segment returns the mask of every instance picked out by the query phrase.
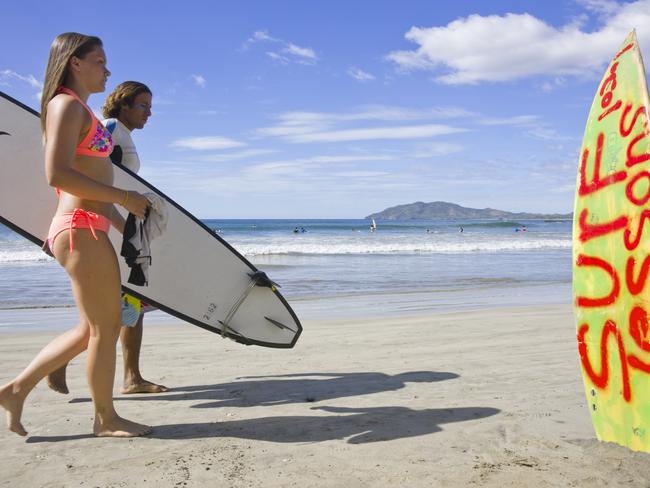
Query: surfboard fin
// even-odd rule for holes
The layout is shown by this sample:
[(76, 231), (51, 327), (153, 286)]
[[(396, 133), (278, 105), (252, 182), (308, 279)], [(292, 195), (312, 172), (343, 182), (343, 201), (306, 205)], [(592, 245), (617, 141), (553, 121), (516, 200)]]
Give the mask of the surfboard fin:
[(223, 322), (222, 320), (217, 321), (221, 324), (222, 328), (221, 334), (223, 338), (227, 338), (249, 345), (253, 342), (245, 336), (233, 329)]
[(294, 333), (297, 333), (297, 331), (286, 325), (278, 321), (265, 316), (264, 318), (271, 323), (279, 328), (284, 330), (288, 330)]
[(247, 274), (251, 279), (250, 283), (233, 305), (226, 316), (223, 321), (219, 321), (222, 326), (221, 336), (225, 337), (230, 330), (236, 334), (242, 335), (230, 328), (230, 323), (233, 317), (242, 304), (256, 286), (267, 287), (274, 291), (279, 286), (275, 283), (263, 272), (258, 270), (253, 273)]

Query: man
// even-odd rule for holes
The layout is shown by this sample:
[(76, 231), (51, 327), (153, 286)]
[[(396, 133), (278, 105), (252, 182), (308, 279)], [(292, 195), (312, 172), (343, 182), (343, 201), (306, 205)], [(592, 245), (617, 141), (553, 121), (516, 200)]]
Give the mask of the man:
[[(140, 167), (140, 161), (130, 133), (134, 130), (143, 128), (151, 114), (152, 102), (152, 93), (147, 86), (138, 82), (128, 81), (118, 85), (108, 97), (103, 108), (103, 115), (107, 118), (102, 122), (112, 135), (114, 148), (111, 157), (113, 163), (124, 166), (136, 174)], [(142, 377), (139, 367), (139, 361), (142, 341), (144, 313), (155, 309), (127, 295), (123, 299), (123, 326), (120, 335), (122, 345), (124, 364), (123, 394), (142, 393), (154, 393), (168, 391), (167, 387), (147, 381)], [(48, 375), (48, 385), (57, 392), (68, 393), (66, 381), (66, 365)], [(124, 228), (124, 219), (116, 212), (112, 223), (119, 229)]]

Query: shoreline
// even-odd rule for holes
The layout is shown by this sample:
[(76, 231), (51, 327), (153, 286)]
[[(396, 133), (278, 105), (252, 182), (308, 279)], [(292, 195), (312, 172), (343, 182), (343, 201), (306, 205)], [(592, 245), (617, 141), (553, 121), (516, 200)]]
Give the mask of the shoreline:
[[(491, 284), (469, 289), (462, 288), (445, 290), (418, 290), (363, 292), (334, 295), (308, 296), (287, 298), (288, 302), (301, 320), (344, 319), (353, 319), (367, 317), (399, 317), (404, 315), (453, 312), (455, 310), (467, 312), (528, 306), (571, 304), (571, 282), (560, 282), (545, 284), (520, 284), (495, 286)], [(64, 331), (77, 324), (78, 314), (74, 305), (55, 306), (0, 308), (0, 336), (9, 333), (48, 331)], [(147, 323), (164, 324), (170, 325), (183, 321), (162, 311), (154, 311), (147, 314)]]
[[(650, 477), (650, 456), (595, 440), (579, 368), (572, 305), (562, 304), (464, 311), (428, 312), (400, 316), (304, 319), (304, 333), (293, 350), (246, 347), (179, 323), (146, 327), (141, 361), (144, 376), (173, 388), (167, 394), (120, 396), (121, 354), (119, 346), (115, 404), (123, 416), (155, 426), (151, 437), (127, 440), (95, 439), (90, 434), (92, 413), (84, 372), (84, 355), (74, 360), (68, 369), (71, 395), (61, 396), (39, 384), (25, 405), (24, 423), (31, 435), (26, 440), (3, 430), (0, 434), (6, 452), (0, 464), (7, 484), (26, 486), (85, 486), (90, 475), (94, 485), (111, 487), (150, 484), (192, 486), (336, 487), (443, 486), (532, 487), (571, 486), (643, 486)], [(3, 334), (0, 349), (5, 362), (0, 381), (8, 381), (55, 332)]]

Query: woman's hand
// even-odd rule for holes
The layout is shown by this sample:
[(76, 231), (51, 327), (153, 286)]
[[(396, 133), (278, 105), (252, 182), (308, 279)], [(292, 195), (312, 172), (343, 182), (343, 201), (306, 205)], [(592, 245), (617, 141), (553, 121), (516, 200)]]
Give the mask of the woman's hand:
[(120, 203), (126, 210), (135, 215), (136, 218), (144, 219), (146, 211), (150, 204), (149, 200), (143, 195), (135, 191), (128, 191), (123, 202)]

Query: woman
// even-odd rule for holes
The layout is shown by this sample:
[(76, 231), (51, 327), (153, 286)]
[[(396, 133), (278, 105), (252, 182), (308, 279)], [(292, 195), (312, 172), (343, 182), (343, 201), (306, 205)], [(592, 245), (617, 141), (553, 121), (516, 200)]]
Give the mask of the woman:
[(109, 158), (112, 148), (110, 135), (85, 103), (90, 94), (104, 91), (107, 78), (110, 74), (106, 66), (106, 57), (100, 39), (76, 33), (65, 33), (57, 37), (51, 46), (41, 103), (41, 122), (45, 143), (45, 171), (49, 184), (57, 189), (59, 203), (49, 231), (46, 246), (69, 275), (80, 318), (80, 325), (49, 342), (20, 375), (0, 389), (0, 404), (6, 409), (8, 428), (23, 437), (27, 433), (21, 423), (22, 408), (27, 395), (43, 377), (63, 365), (87, 348), (87, 377), (95, 409), (94, 432), (96, 436), (132, 437), (150, 433), (150, 427), (120, 418), (114, 408), (112, 395), (115, 372), (116, 344), (120, 329), (120, 274), (116, 254), (107, 234), (115, 211), (113, 204), (117, 203), (138, 217), (143, 218), (148, 205), (147, 199), (138, 193), (112, 187), (113, 171)]
[[(136, 148), (131, 136), (132, 130), (143, 129), (151, 115), (152, 99), (152, 92), (145, 84), (134, 81), (127, 81), (120, 84), (108, 96), (102, 109), (106, 119), (101, 121), (111, 134), (114, 148), (110, 157), (113, 162), (121, 165), (136, 173), (140, 170), (140, 162)], [(134, 324), (124, 320), (120, 335), (122, 347), (124, 365), (123, 394), (144, 393), (156, 393), (168, 391), (167, 387), (145, 380), (140, 373), (140, 356), (143, 332), (143, 317), (145, 313), (156, 309), (150, 305), (140, 302), (141, 307)], [(48, 375), (48, 386), (59, 393), (68, 393), (66, 378), (66, 364)], [(115, 211), (112, 224), (120, 231), (124, 226), (124, 219)], [(131, 300), (138, 300), (132, 297)]]

